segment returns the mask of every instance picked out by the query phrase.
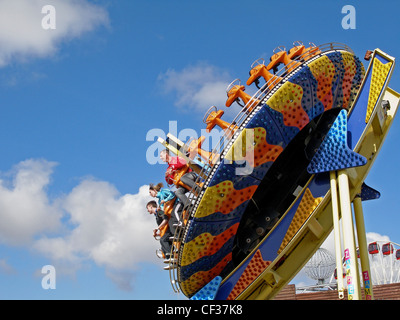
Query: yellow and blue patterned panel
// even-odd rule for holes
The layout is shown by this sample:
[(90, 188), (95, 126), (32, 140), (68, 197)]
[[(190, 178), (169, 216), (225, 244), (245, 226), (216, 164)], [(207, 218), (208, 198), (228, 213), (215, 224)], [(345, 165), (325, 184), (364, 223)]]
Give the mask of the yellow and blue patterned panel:
[[(189, 225), (178, 270), (181, 290), (189, 298), (218, 275), (232, 271), (232, 253), (236, 232), (243, 214), (255, 191), (272, 165), (290, 142), (311, 120), (332, 108), (349, 108), (354, 99), (364, 75), (364, 68), (359, 59), (347, 52), (334, 51), (319, 57), (307, 65), (304, 65), (272, 94), (266, 98), (260, 109), (255, 109), (245, 127), (227, 153), (228, 161), (221, 162), (213, 175)], [(272, 251), (276, 255), (289, 226), (276, 228), (283, 231), (278, 235), (277, 247)], [(252, 148), (244, 143), (247, 134), (254, 135), (254, 143)], [(243, 168), (247, 168), (248, 174), (238, 174)], [(257, 257), (263, 261), (270, 261), (269, 258)], [(251, 156), (244, 151), (250, 151)]]
[(352, 108), (355, 110), (351, 110), (352, 116), (348, 120), (348, 125), (354, 128), (352, 133), (348, 138), (349, 148), (354, 149), (361, 134), (365, 127), (365, 124), (369, 121), (380, 96), (383, 94), (393, 71), (394, 65), (394, 59), (382, 54), (376, 50), (372, 60), (371, 59), (367, 74), (362, 86), (358, 88), (357, 104), (364, 106), (366, 108)]
[(385, 61), (376, 57), (375, 57), (373, 61), (372, 70), (372, 77), (370, 85), (369, 96), (367, 111), (365, 122), (368, 122), (373, 111), (375, 105), (382, 91), (382, 88), (386, 80), (391, 68), (393, 63), (389, 61)]

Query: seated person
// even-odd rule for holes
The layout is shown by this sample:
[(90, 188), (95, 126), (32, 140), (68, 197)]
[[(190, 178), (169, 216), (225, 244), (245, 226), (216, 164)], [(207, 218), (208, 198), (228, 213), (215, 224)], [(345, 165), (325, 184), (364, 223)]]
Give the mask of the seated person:
[(182, 205), (179, 201), (175, 201), (176, 197), (174, 192), (167, 188), (163, 188), (163, 183), (158, 183), (157, 185), (149, 184), (149, 195), (155, 198), (158, 198), (158, 204), (161, 210), (163, 210), (165, 214), (169, 217), (169, 228), (172, 234), (175, 235), (175, 232), (181, 218)]
[(171, 190), (167, 188), (163, 188), (163, 184), (161, 183), (156, 184), (158, 185), (150, 184), (149, 187), (149, 195), (155, 198), (158, 198), (158, 204), (161, 210), (165, 211), (164, 208), (164, 204), (171, 200), (175, 199), (175, 193), (171, 191)]
[(178, 156), (174, 157), (170, 156), (169, 151), (166, 149), (160, 152), (160, 159), (168, 164), (168, 167), (165, 173), (165, 177), (166, 181), (169, 185), (175, 184), (177, 187), (175, 193), (177, 197), (182, 203), (185, 209), (190, 205), (190, 201), (185, 194), (193, 188), (197, 187), (196, 181), (197, 175), (189, 168), (187, 172), (179, 180), (184, 184), (191, 189), (188, 189), (180, 185), (177, 185), (176, 184), (177, 183), (174, 178), (176, 172), (185, 168), (187, 164), (185, 160)]
[[(153, 237), (160, 237), (159, 242), (160, 240), (161, 250), (165, 258), (168, 260), (171, 258), (171, 251), (172, 247), (170, 239), (172, 235), (168, 227), (169, 220), (167, 216), (165, 215), (164, 211), (158, 209), (157, 203), (153, 200), (148, 202), (146, 206), (148, 213), (155, 215), (156, 221), (158, 227), (153, 230)], [(164, 268), (164, 269), (168, 270), (169, 266)]]

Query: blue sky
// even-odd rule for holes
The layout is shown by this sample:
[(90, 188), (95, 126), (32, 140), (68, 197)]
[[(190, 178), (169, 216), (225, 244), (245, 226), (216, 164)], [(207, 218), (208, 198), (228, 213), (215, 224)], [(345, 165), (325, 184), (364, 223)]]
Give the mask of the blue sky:
[[(397, 16), (400, 6), (399, 1), (339, 1), (287, 0), (285, 4), (275, 1), (245, 1), (109, 0), (90, 1), (52, 0), (0, 0), (0, 149), (2, 153), (0, 160), (0, 299), (185, 299), (183, 295), (174, 295), (167, 274), (153, 252), (159, 247), (150, 234), (155, 220), (147, 215), (144, 205), (149, 200), (147, 184), (163, 181), (165, 164), (152, 164), (150, 148), (154, 147), (154, 132), (168, 133), (172, 120), (182, 137), (191, 129), (198, 134), (205, 128), (202, 120), (205, 112), (212, 104), (226, 111), (225, 119), (233, 118), (239, 107), (225, 108), (225, 87), (237, 77), (245, 84), (252, 61), (262, 57), (268, 60), (276, 46), (283, 45), (289, 50), (295, 40), (315, 43), (340, 42), (348, 44), (361, 59), (367, 49), (379, 48), (395, 57), (400, 56), (400, 23)], [(400, 179), (398, 141), (400, 137), (400, 125), (398, 117), (365, 183), (381, 192), (381, 199), (364, 203), (366, 229), (370, 236), (400, 242), (398, 229), (399, 211), (397, 184)], [(56, 269), (56, 289), (43, 290), (41, 268), (52, 264)], [(356, 29), (342, 29), (342, 7), (351, 4), (356, 8)], [(56, 29), (43, 30), (41, 22), (46, 15), (41, 12), (44, 5), (52, 5), (56, 11)], [(400, 70), (396, 68), (389, 86), (400, 91)], [(301, 275), (296, 278), (297, 283), (307, 283)], [(245, 92), (254, 92), (254, 88), (248, 87)]]

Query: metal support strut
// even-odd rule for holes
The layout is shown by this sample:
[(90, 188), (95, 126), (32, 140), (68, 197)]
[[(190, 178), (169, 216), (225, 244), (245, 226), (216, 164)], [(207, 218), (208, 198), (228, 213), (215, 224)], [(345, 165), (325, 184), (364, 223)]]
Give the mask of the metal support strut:
[(372, 284), (371, 279), (371, 275), (369, 262), (365, 226), (363, 214), (362, 203), (360, 193), (353, 199), (353, 205), (356, 225), (357, 231), (357, 235), (361, 265), (361, 269), (363, 278), (365, 300), (374, 300)]
[[(341, 253), (342, 253), (339, 213), (342, 212), (342, 225), (345, 251), (345, 260), (348, 290), (348, 300), (361, 300), (360, 287), (360, 281), (357, 263), (357, 254), (354, 233), (354, 227), (349, 194), (348, 179), (346, 170), (340, 170), (337, 178), (337, 171), (330, 171), (331, 198), (333, 219), (335, 250), (339, 300), (344, 298), (343, 269)], [(365, 227), (362, 206), (361, 197), (359, 193), (353, 200), (354, 216), (356, 226), (363, 284), (365, 300), (372, 300), (374, 299), (372, 286)], [(338, 186), (339, 188), (339, 196), (338, 193)], [(339, 201), (340, 203), (340, 211), (339, 208)]]
[(336, 266), (338, 287), (338, 293), (339, 299), (344, 299), (343, 269), (341, 253), (342, 252), (341, 245), (340, 225), (339, 220), (339, 202), (337, 190), (337, 182), (336, 171), (330, 171), (331, 200), (332, 204), (333, 222), (334, 231), (335, 253)]
[(348, 176), (346, 170), (339, 170), (338, 173), (339, 195), (340, 199), (340, 205), (342, 216), (343, 235), (344, 243), (344, 254), (346, 269), (348, 296), (348, 300), (360, 300), (360, 291), (359, 289), (360, 283), (357, 264), (357, 257), (354, 233), (352, 214), (350, 196)]

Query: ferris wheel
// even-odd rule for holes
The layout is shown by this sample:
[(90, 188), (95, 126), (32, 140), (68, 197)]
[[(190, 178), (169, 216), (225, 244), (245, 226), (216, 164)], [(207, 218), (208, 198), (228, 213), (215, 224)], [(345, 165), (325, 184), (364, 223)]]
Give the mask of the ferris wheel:
[[(369, 259), (372, 282), (375, 285), (380, 285), (387, 284), (396, 283), (400, 282), (400, 245), (396, 243), (389, 241), (390, 242), (381, 240), (379, 241), (373, 241), (368, 244), (368, 255)], [(337, 279), (337, 271), (335, 268), (334, 275), (335, 279)], [(359, 259), (359, 251), (357, 247), (357, 255)], [(342, 278), (346, 278), (346, 273), (344, 273)], [(344, 258), (343, 263), (344, 265)]]

